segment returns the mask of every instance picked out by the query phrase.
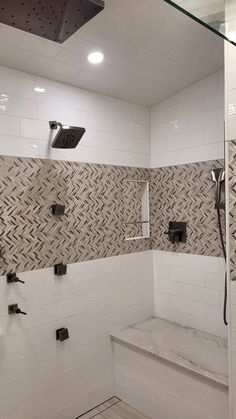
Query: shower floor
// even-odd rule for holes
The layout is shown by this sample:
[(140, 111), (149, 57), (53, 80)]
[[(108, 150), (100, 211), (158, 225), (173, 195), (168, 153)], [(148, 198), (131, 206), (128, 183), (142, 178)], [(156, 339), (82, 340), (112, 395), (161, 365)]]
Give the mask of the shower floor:
[(113, 335), (111, 339), (151, 356), (170, 363), (212, 381), (216, 384), (222, 385), (228, 387), (228, 365), (227, 340), (198, 330), (182, 326), (178, 324), (165, 320), (157, 318), (153, 318), (143, 322), (129, 327)]
[(149, 419), (149, 417), (140, 412), (129, 405), (123, 402), (119, 399), (115, 397), (102, 404), (96, 408), (85, 414), (80, 417), (80, 419), (90, 419), (94, 418), (99, 419)]

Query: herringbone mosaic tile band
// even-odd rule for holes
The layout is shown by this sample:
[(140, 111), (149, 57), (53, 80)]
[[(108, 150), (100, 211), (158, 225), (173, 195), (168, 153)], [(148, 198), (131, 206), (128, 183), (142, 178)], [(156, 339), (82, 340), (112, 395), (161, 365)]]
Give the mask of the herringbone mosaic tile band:
[[(211, 168), (222, 166), (223, 162), (217, 161), (150, 170), (146, 169), (27, 158), (8, 157), (2, 156), (0, 160), (0, 184), (1, 204), (0, 219), (1, 223), (0, 246), (2, 253), (0, 260), (0, 274), (25, 271), (49, 267), (61, 262), (70, 263), (159, 248), (164, 250), (221, 256), (214, 206), (214, 186), (210, 179)], [(127, 222), (140, 218), (140, 206), (134, 205), (134, 200), (138, 200), (140, 189), (129, 180), (150, 181), (150, 199), (151, 239), (145, 239), (126, 241), (127, 232)], [(173, 246), (169, 243), (165, 233), (169, 221), (176, 220), (188, 222), (188, 240), (186, 245)], [(60, 217), (52, 216), (51, 205), (55, 203), (65, 204), (66, 210), (65, 215)], [(140, 226), (130, 226), (128, 230), (129, 235), (140, 235)]]
[[(211, 169), (219, 167), (224, 167), (224, 160), (218, 160), (161, 168), (153, 170), (151, 177), (151, 222), (152, 248), (167, 251), (173, 251), (212, 256), (223, 256), (219, 235), (216, 212), (214, 206), (215, 202), (214, 195), (214, 185), (211, 179)], [(187, 240), (186, 244), (173, 245), (168, 241), (168, 237), (165, 233), (168, 229), (168, 225), (169, 221), (185, 221), (187, 224)], [(225, 232), (225, 212), (222, 210), (222, 216)]]
[[(126, 186), (127, 180), (149, 180), (150, 171), (145, 169), (86, 164), (71, 162), (25, 158), (0, 157), (0, 183), (1, 205), (0, 217), (1, 227), (0, 246), (3, 254), (0, 265), (0, 275), (12, 271), (20, 272), (48, 267), (60, 262), (69, 263), (146, 250), (150, 249), (150, 239), (144, 239), (133, 241), (125, 241), (125, 222), (126, 216), (124, 202), (124, 190)], [(65, 204), (66, 210), (65, 215), (60, 217), (52, 216), (51, 205), (55, 203)]]
[(236, 280), (236, 141), (230, 141), (229, 144), (229, 202), (229, 238), (230, 260), (230, 272), (231, 280)]

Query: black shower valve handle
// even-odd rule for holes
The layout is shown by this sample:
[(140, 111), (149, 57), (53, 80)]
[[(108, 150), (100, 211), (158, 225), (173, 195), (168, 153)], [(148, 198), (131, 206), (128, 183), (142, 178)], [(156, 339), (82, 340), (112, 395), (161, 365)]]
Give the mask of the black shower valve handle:
[(168, 235), (168, 237), (169, 241), (173, 244), (186, 243), (186, 223), (184, 222), (179, 222), (173, 221), (175, 222), (169, 222), (169, 228), (167, 232), (164, 233)]
[(27, 313), (23, 311), (19, 308), (18, 304), (12, 304), (8, 306), (8, 312), (10, 315), (14, 314), (18, 314), (27, 315)]
[(17, 277), (16, 278), (13, 282), (17, 282), (16, 283), (18, 282), (24, 284), (25, 284), (25, 281), (21, 280)]
[(17, 278), (16, 282), (18, 282), (24, 284), (25, 284), (25, 281), (23, 281), (18, 278)]
[(27, 313), (22, 311), (22, 310), (18, 308), (19, 309), (16, 309), (15, 313), (18, 314), (27, 315)]
[(7, 274), (7, 283), (15, 283), (19, 282), (20, 283), (25, 284), (25, 281), (19, 279), (19, 277), (17, 277), (16, 273), (11, 273)]

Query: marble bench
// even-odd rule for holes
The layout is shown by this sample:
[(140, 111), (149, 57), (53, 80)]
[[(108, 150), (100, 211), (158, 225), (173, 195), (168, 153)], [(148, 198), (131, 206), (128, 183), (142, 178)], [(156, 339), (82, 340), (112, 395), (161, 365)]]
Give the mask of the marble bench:
[(116, 333), (112, 337), (114, 356), (117, 396), (140, 410), (151, 418), (176, 419), (228, 419), (228, 369), (227, 340), (195, 329), (184, 327), (175, 323), (157, 318), (152, 318), (142, 323), (136, 324)]

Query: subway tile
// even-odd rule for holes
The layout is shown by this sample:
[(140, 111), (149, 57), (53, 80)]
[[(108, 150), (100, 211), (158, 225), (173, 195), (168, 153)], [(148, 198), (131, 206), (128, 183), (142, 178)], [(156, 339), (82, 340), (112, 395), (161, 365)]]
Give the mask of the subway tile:
[(186, 266), (187, 267), (173, 267), (173, 265), (170, 269), (170, 277), (169, 275), (170, 280), (175, 281), (182, 283), (185, 283), (195, 285), (202, 286), (204, 287), (206, 282), (204, 273), (200, 270), (191, 268)]
[(13, 95), (18, 96), (19, 94), (19, 80), (17, 76), (12, 74), (10, 74), (2, 68), (2, 70), (0, 70), (0, 92), (1, 92), (0, 96), (3, 99), (4, 96), (2, 97), (3, 94), (8, 95)]
[(204, 303), (202, 303), (194, 301), (190, 301), (189, 299), (173, 296), (171, 298), (171, 308), (177, 311), (179, 311), (188, 314), (197, 316), (200, 318), (205, 318), (206, 316), (206, 307)]
[[(224, 155), (222, 149), (216, 143), (224, 143), (224, 116), (222, 112), (222, 108), (224, 101), (224, 92), (222, 88), (224, 77), (223, 71), (214, 74), (175, 95), (151, 109), (151, 167), (162, 167), (223, 158)], [(166, 144), (168, 140), (168, 147), (166, 150)]]
[(172, 281), (164, 279), (160, 278), (157, 278), (157, 292), (164, 293), (166, 294), (179, 296), (181, 293), (181, 284), (175, 281)]
[(1, 106), (0, 107), (0, 113), (3, 114), (15, 116), (22, 117), (36, 118), (36, 102), (32, 100), (19, 97), (11, 95), (9, 95), (8, 100)]
[[(0, 114), (0, 135), (15, 136), (20, 136), (20, 122), (19, 118), (14, 117), (2, 114)], [(1, 109), (1, 105), (0, 103), (0, 107)], [(1, 98), (0, 100), (1, 102)]]
[(37, 141), (20, 137), (12, 136), (7, 136), (7, 142), (6, 140), (6, 136), (4, 135), (0, 135), (0, 154), (3, 155), (9, 156), (28, 157), (38, 158), (40, 153), (39, 152), (39, 145)]
[(35, 120), (37, 119), (31, 119), (21, 118), (21, 136), (27, 138), (34, 139), (38, 139), (49, 140), (50, 136), (50, 132), (49, 123), (45, 121)]
[[(5, 296), (1, 302), (0, 324), (3, 328), (5, 344), (0, 351), (0, 358), (4, 363), (0, 362), (1, 378), (0, 383), (2, 412), (6, 413), (6, 418), (19, 418), (12, 410), (17, 407), (20, 418), (29, 415), (33, 405), (35, 410), (35, 417), (54, 417), (72, 412), (76, 415), (80, 414), (114, 395), (111, 352), (109, 336), (113, 331), (143, 320), (153, 315), (153, 297), (151, 276), (143, 277), (145, 266), (152, 265), (152, 252), (145, 252), (133, 257), (129, 263), (127, 255), (69, 265), (67, 277), (55, 278), (52, 268), (31, 272), (20, 273), (20, 278), (26, 281), (23, 289), (16, 284), (11, 287), (6, 283), (5, 277), (1, 278), (0, 284), (1, 294)], [(9, 318), (7, 314), (7, 304), (16, 300), (29, 309), (28, 316), (19, 318)], [(69, 327), (70, 339), (62, 344), (55, 341), (55, 330), (61, 326)], [(40, 404), (42, 394), (45, 390), (51, 397), (50, 402), (45, 405)], [(78, 406), (74, 402), (77, 390), (81, 386)], [(110, 276), (116, 274), (116, 284), (109, 285)], [(81, 280), (91, 282), (88, 286), (79, 284)], [(98, 391), (96, 379), (99, 375), (101, 384)], [(13, 394), (11, 386), (14, 381), (17, 391)], [(10, 397), (14, 397), (13, 408), (9, 403)], [(120, 294), (120, 287), (124, 288), (124, 296)], [(55, 416), (55, 404), (59, 412)], [(124, 272), (128, 272), (124, 281)], [(66, 388), (66, 393), (61, 391)]]
[(155, 296), (157, 301), (157, 307), (162, 307), (160, 306), (167, 307), (171, 307), (172, 300), (170, 295), (159, 292), (157, 292), (159, 293)]
[[(223, 302), (222, 292), (224, 285), (224, 271), (223, 273), (224, 262), (223, 258), (201, 256), (201, 255), (182, 254), (158, 251), (153, 251), (154, 281), (154, 294), (155, 314), (168, 320), (175, 321), (190, 327), (196, 328), (207, 332), (225, 337), (228, 333), (223, 326), (222, 318)], [(158, 304), (158, 299), (159, 293), (167, 294), (174, 302), (172, 306)], [(200, 303), (201, 307), (195, 306), (195, 302)], [(191, 312), (191, 301), (193, 304), (193, 309)], [(215, 310), (213, 314), (210, 306)]]
[(208, 289), (205, 287), (201, 287), (183, 284), (182, 285), (181, 296), (192, 301), (198, 301), (203, 303), (207, 303), (211, 305), (219, 307), (220, 303), (220, 294), (218, 290), (214, 289)]

